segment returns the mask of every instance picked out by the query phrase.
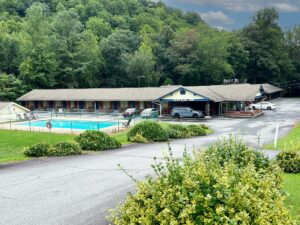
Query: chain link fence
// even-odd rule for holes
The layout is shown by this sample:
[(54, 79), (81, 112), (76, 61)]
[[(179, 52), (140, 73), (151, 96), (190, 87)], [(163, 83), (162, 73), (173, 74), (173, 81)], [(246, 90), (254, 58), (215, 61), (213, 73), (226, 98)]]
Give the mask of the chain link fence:
[(73, 134), (80, 133), (86, 130), (102, 130), (110, 133), (114, 133), (119, 131), (130, 126), (134, 126), (138, 122), (143, 119), (137, 116), (130, 119), (129, 118), (125, 118), (119, 113), (109, 113), (89, 112), (82, 110), (77, 112), (55, 111), (34, 111), (30, 113), (20, 114), (9, 114), (0, 116), (0, 129), (18, 130), (40, 132), (45, 132), (66, 133)]

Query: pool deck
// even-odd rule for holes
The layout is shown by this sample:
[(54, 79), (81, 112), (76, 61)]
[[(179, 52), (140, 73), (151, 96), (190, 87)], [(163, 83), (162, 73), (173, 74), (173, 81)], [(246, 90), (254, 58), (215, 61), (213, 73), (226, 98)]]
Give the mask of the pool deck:
[[(31, 126), (32, 127), (26, 126), (22, 126), (18, 125), (21, 123), (28, 122), (29, 121), (24, 121), (20, 122), (11, 122), (0, 124), (0, 129), (11, 130), (31, 131), (32, 132), (48, 132), (66, 134), (79, 134), (84, 132), (86, 130), (82, 129), (78, 129), (60, 128), (52, 128), (51, 130), (45, 127)], [(127, 128), (122, 127), (122, 123), (126, 121), (126, 119), (122, 118), (111, 118), (113, 117), (107, 118), (84, 118), (60, 117), (57, 117), (53, 118), (41, 118), (37, 120), (32, 120), (32, 122), (36, 121), (55, 120), (79, 121), (100, 122), (118, 122), (118, 125), (108, 127), (99, 129), (99, 130), (103, 131), (107, 133), (115, 133), (122, 130), (124, 130)], [(133, 125), (138, 122), (138, 119), (134, 119), (132, 123), (132, 125)]]

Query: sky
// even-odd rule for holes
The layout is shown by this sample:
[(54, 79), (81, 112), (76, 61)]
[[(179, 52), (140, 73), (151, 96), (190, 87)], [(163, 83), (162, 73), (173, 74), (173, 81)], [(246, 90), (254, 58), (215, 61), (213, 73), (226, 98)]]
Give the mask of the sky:
[(166, 5), (178, 8), (180, 8), (185, 11), (191, 11), (199, 13), (201, 15), (202, 19), (212, 26), (222, 29), (229, 30), (234, 30), (242, 28), (246, 25), (250, 23), (251, 19), (256, 11), (266, 7), (273, 7), (277, 9), (280, 14), (280, 18), (279, 23), (284, 30), (292, 28), (296, 24), (300, 24), (300, 0), (163, 0), (166, 4)]

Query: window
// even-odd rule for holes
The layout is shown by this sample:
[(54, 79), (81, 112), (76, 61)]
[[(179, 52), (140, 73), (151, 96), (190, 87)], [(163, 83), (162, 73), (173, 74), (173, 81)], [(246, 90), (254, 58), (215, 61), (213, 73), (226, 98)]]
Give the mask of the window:
[(186, 93), (186, 91), (185, 90), (181, 90), (180, 93), (181, 95), (185, 95)]

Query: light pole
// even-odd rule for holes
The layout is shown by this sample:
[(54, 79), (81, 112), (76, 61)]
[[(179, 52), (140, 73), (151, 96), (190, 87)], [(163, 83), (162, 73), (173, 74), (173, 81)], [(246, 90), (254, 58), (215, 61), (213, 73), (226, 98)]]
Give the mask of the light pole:
[(140, 78), (145, 78), (145, 76), (139, 76), (137, 77), (138, 79), (138, 87), (140, 87)]

